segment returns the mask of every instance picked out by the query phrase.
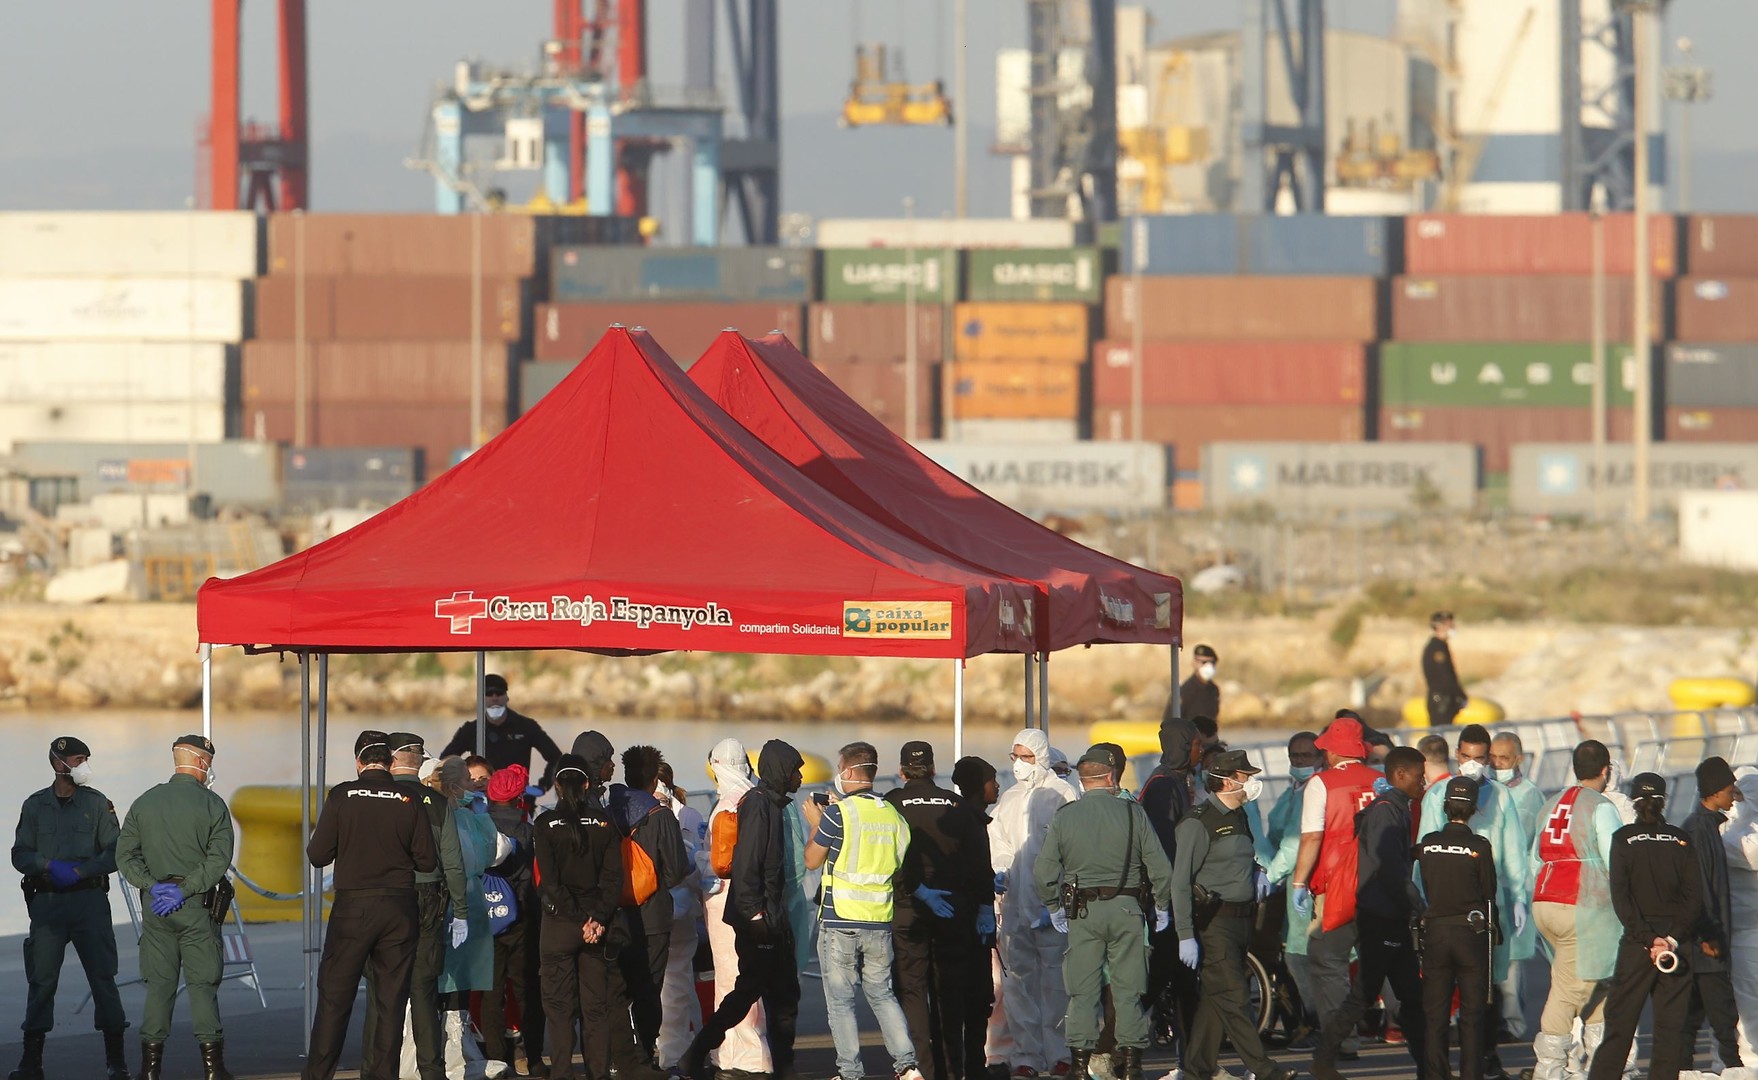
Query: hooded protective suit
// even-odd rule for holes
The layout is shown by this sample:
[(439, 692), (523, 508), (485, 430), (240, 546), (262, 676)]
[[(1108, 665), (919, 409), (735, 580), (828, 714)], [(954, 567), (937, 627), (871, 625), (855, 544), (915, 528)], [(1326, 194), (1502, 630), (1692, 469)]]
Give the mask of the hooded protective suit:
[(1061, 970), (1067, 940), (1050, 925), (1048, 912), (1033, 888), (1033, 869), (1056, 810), (1073, 800), (1071, 791), (1047, 768), (1050, 748), (1044, 732), (1028, 728), (1017, 733), (1013, 743), (1030, 749), (1039, 763), (1029, 766), (1015, 762), (1015, 783), (1002, 794), (988, 828), (993, 869), (1007, 875), (1007, 890), (1001, 901), (998, 935), (1003, 967), (1003, 1002), (1013, 1046), (1009, 1063), (1046, 1072), (1068, 1057), (1063, 1028), (1068, 1003)]
[(1758, 975), (1758, 770), (1743, 766), (1736, 770), (1736, 781), (1746, 801), (1736, 803), (1722, 834), (1724, 848), (1727, 854), (1733, 930), (1730, 945), (1730, 972), (1739, 1015), (1739, 1043), (1742, 1061), (1758, 1061)]
[[(716, 1008), (732, 988), (739, 970), (733, 928), (724, 920), (728, 879), (718, 877), (712, 869), (710, 846), (704, 843), (700, 860), (704, 881), (710, 883), (705, 905), (705, 920), (715, 966), (714, 1004)], [(759, 1001), (729, 1033), (711, 1058), (720, 1070), (761, 1073), (773, 1071), (767, 1042), (763, 1005)], [(715, 745), (708, 763), (717, 786), (718, 799), (709, 816), (709, 833), (712, 837), (717, 817), (731, 814), (736, 821), (739, 803), (755, 785), (746, 752), (739, 740), (728, 738)]]
[[(1529, 843), (1512, 798), (1505, 787), (1492, 781), (1480, 784), (1479, 806), (1469, 823), (1473, 832), (1491, 843), (1496, 867), (1499, 907), (1505, 939), (1493, 950), (1492, 981), (1500, 982), (1507, 977), (1510, 961), (1529, 959), (1534, 953), (1537, 936), (1535, 923), (1530, 916), (1532, 873), (1529, 861)], [(1444, 807), (1446, 784), (1437, 783), (1430, 786), (1423, 799), (1419, 835), (1424, 837), (1441, 829), (1446, 823)], [(1512, 910), (1517, 902), (1528, 909), (1521, 932), (1513, 932)]]

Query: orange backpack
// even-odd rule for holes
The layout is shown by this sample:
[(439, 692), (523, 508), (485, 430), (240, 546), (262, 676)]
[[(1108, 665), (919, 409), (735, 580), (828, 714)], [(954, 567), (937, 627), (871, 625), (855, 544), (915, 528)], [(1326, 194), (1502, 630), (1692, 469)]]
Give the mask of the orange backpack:
[(651, 858), (631, 834), (620, 839), (624, 866), (624, 875), (620, 903), (621, 907), (640, 907), (658, 891), (657, 874)]
[(714, 814), (710, 828), (710, 867), (719, 879), (731, 878), (734, 851), (737, 842), (739, 830), (738, 816), (736, 812)]

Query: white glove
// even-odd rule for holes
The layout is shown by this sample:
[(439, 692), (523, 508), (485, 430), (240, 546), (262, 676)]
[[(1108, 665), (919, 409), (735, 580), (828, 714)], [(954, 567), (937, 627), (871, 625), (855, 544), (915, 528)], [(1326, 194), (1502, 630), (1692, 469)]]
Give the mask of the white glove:
[(1069, 923), (1068, 918), (1065, 912), (1059, 909), (1049, 913), (1051, 925), (1059, 932), (1066, 935), (1069, 930)]
[(1166, 930), (1170, 923), (1170, 914), (1168, 910), (1164, 909), (1159, 909), (1155, 915), (1155, 919), (1154, 932), (1158, 933)]
[(468, 921), (464, 918), (454, 918), (451, 922), (451, 947), (455, 949), (461, 947), (468, 937)]
[(1527, 905), (1522, 901), (1517, 901), (1514, 905), (1512, 911), (1512, 918), (1515, 936), (1522, 933), (1527, 921)]

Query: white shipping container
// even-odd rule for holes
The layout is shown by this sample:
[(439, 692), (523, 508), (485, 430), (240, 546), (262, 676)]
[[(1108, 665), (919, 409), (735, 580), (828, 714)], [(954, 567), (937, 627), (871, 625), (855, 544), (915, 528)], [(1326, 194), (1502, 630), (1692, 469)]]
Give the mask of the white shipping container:
[(0, 342), (0, 401), (61, 404), (81, 401), (138, 402), (184, 401), (219, 403), (225, 402), (228, 361), (236, 350), (225, 344), (124, 342)]
[(110, 341), (241, 342), (247, 334), (249, 282), (215, 278), (136, 278), (0, 277), (0, 340), (27, 341), (105, 340)]
[(262, 221), (254, 212), (0, 212), (0, 276), (139, 276), (253, 278), (260, 272)]
[(947, 421), (945, 434), (951, 440), (969, 443), (993, 444), (1006, 443), (1035, 445), (1076, 443), (1079, 439), (1078, 421), (1069, 419), (968, 419)]
[(223, 402), (78, 402), (59, 405), (0, 401), (0, 453), (12, 453), (20, 441), (104, 442), (209, 443), (224, 439), (226, 408)]
[(1075, 223), (1065, 220), (1031, 219), (826, 219), (816, 225), (816, 246), (822, 248), (865, 248), (870, 247), (903, 248), (1052, 248), (1073, 246), (1076, 242)]
[(1688, 563), (1745, 570), (1758, 569), (1758, 492), (1716, 490), (1712, 491), (1686, 491), (1679, 494), (1678, 516), (1681, 559)]

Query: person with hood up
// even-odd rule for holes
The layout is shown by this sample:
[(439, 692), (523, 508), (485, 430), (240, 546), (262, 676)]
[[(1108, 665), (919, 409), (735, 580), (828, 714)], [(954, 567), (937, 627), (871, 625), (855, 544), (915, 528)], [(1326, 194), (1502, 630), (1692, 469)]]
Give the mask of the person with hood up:
[[(982, 948), (968, 984), (970, 993), (965, 1012), (965, 1080), (981, 1080), (992, 1066), (1006, 1074), (1011, 1041), (1006, 1032), (1005, 1014), (998, 1004), (1002, 975), (994, 936), (980, 943)], [(955, 763), (952, 774), (953, 785), (959, 793), (960, 805), (980, 821), (983, 827), (973, 839), (978, 848), (969, 856), (979, 865), (987, 867), (993, 862), (987, 828), (992, 821), (988, 811), (999, 801), (1000, 791), (997, 770), (981, 757), (967, 756)]]
[(1703, 1019), (1708, 1018), (1714, 1038), (1716, 1072), (1743, 1066), (1737, 1032), (1738, 1014), (1728, 968), (1732, 926), (1729, 866), (1721, 835), (1729, 813), (1744, 797), (1731, 767), (1721, 756), (1710, 756), (1695, 769), (1698, 803), (1682, 825), (1701, 870), (1703, 912), (1690, 965), (1693, 983), (1687, 1022), (1687, 1045), (1693, 1048)]
[[(1204, 748), (1202, 734), (1192, 721), (1179, 717), (1164, 718), (1158, 731), (1162, 752), (1160, 764), (1144, 783), (1138, 796), (1170, 865), (1176, 859), (1176, 827), (1193, 808), (1198, 794), (1193, 778)], [(1152, 934), (1147, 1000), (1152, 1010), (1170, 985), (1175, 991), (1178, 1004), (1177, 1017), (1182, 1033), (1189, 1034), (1198, 986), (1195, 973), (1178, 961), (1179, 928), (1174, 925)]]
[(1742, 766), (1735, 770), (1736, 782), (1745, 798), (1736, 803), (1721, 839), (1727, 857), (1731, 923), (1729, 972), (1739, 1016), (1739, 1047), (1742, 1061), (1758, 1061), (1758, 768)]
[(787, 913), (788, 894), (801, 891), (788, 842), (784, 817), (801, 783), (803, 759), (797, 750), (782, 740), (769, 740), (759, 753), (758, 782), (738, 805), (738, 830), (722, 919), (734, 929), (739, 971), (734, 985), (694, 1039), (680, 1066), (680, 1072), (697, 1080), (710, 1080), (706, 1059), (760, 999), (764, 1005), (775, 1080), (794, 1078), (794, 1043), (799, 1009), (800, 987), (793, 929)]
[[(734, 929), (725, 916), (740, 803), (755, 785), (747, 753), (741, 741), (729, 737), (713, 746), (706, 769), (717, 786), (718, 798), (708, 819), (708, 839), (703, 849), (703, 870), (707, 888), (703, 914), (713, 958), (715, 1008), (731, 993), (740, 971)], [(768, 1073), (772, 1069), (765, 1031), (764, 1006), (758, 1001), (727, 1032), (713, 1059), (721, 1072)]]
[(1049, 766), (1056, 780), (1068, 787), (1072, 798), (1079, 798), (1079, 793), (1078, 785), (1068, 758), (1066, 754), (1058, 748), (1052, 746), (1050, 750)]
[(1013, 1045), (1010, 1060), (1016, 1077), (1048, 1072), (1069, 1058), (1064, 1032), (1067, 999), (1062, 970), (1065, 939), (1051, 924), (1050, 913), (1033, 888), (1033, 870), (1056, 810), (1074, 801), (1071, 791), (1049, 770), (1050, 746), (1044, 731), (1025, 728), (1016, 735), (1011, 755), (1015, 784), (1001, 795), (988, 830), (997, 893), (1003, 898), (998, 933), (1003, 971), (1002, 997)]

